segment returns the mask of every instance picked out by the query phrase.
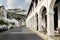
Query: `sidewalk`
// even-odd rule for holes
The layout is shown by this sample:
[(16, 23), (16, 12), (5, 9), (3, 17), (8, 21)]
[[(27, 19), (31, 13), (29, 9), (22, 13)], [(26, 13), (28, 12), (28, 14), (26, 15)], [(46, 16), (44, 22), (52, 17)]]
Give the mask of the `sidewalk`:
[(36, 30), (29, 28), (29, 29), (33, 31), (39, 36), (45, 40), (60, 40), (60, 36), (51, 37), (47, 36), (47, 34), (42, 33), (44, 32), (39, 32)]

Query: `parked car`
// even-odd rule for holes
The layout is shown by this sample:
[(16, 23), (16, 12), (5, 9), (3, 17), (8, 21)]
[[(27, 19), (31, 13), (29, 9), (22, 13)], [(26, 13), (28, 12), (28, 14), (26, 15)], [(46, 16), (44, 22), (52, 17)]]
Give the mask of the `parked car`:
[(0, 32), (2, 32), (7, 30), (9, 29), (5, 26), (7, 25), (0, 25)]
[(7, 27), (3, 27), (3, 31), (5, 31), (9, 29)]
[(3, 27), (1, 25), (0, 27), (0, 32), (2, 32), (3, 31)]

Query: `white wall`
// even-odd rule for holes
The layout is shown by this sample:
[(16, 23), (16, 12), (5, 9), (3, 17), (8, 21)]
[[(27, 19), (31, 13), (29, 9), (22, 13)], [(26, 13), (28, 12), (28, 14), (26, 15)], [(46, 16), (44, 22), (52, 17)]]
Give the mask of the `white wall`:
[(58, 27), (60, 27), (60, 4), (58, 7)]
[[(26, 20), (26, 24), (27, 24), (31, 25), (29, 23), (29, 21), (37, 12), (40, 16), (41, 15), (41, 11), (40, 13), (42, 6), (44, 6), (48, 9), (49, 4), (50, 6), (50, 1), (52, 0), (43, 0), (39, 1), (39, 2), (36, 8), (33, 8), (35, 9), (31, 12), (33, 13), (30, 13), (30, 16), (29, 14)], [(43, 24), (45, 27), (45, 23)], [(43, 21), (45, 22), (45, 20)], [(27, 26), (28, 26), (29, 25), (27, 25)]]

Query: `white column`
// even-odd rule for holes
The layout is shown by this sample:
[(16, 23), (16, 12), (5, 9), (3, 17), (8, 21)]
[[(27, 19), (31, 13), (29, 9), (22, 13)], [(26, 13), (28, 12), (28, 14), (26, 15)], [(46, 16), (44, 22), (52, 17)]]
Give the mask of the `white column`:
[(49, 11), (47, 14), (47, 35), (50, 36), (54, 36), (54, 12), (53, 11)]
[(31, 21), (32, 29), (33, 27), (33, 19), (32, 17)]
[(34, 1), (34, 8), (35, 10), (35, 5), (36, 5)]
[(33, 17), (33, 30), (34, 28), (34, 15)]
[(32, 18), (30, 21), (30, 28), (32, 28)]
[(37, 21), (35, 14), (34, 17), (34, 29), (37, 30), (37, 22), (36, 19)]
[(27, 25), (28, 28), (29, 26), (29, 22), (28, 24), (29, 20), (28, 20), (26, 25)]
[(38, 0), (38, 4), (39, 2), (41, 0)]
[(38, 15), (38, 24), (39, 30), (37, 31), (41, 31), (39, 32), (43, 31), (42, 26), (42, 16), (40, 15)]
[(28, 23), (30, 25), (28, 25), (30, 29), (31, 26), (30, 21), (31, 21), (30, 19)]
[(33, 27), (31, 28), (34, 28), (34, 16), (32, 19), (32, 25)]
[(35, 14), (34, 16), (34, 30), (35, 28)]

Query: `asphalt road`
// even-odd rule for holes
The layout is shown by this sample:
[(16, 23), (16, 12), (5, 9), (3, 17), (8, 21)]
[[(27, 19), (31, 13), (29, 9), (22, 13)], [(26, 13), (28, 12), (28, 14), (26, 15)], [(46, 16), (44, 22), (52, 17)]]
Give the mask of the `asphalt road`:
[(44, 40), (42, 38), (37, 35), (37, 34), (25, 27), (20, 27), (18, 28), (14, 28), (5, 32), (1, 33), (0, 34), (0, 40)]

